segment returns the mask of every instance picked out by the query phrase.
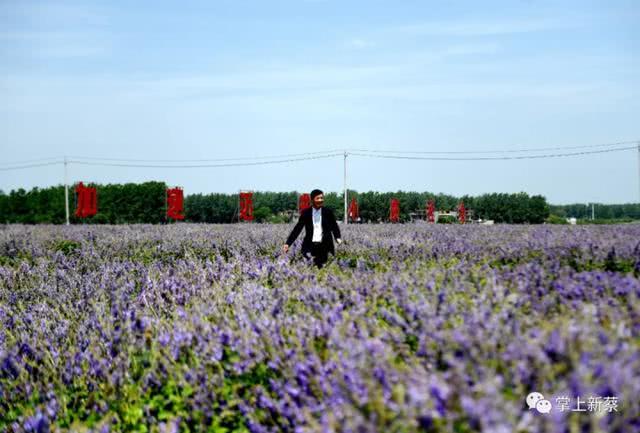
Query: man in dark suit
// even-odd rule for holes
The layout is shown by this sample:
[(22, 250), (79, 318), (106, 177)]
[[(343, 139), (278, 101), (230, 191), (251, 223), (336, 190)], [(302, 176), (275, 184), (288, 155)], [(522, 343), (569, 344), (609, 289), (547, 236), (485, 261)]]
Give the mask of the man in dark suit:
[(329, 209), (323, 207), (324, 201), (324, 196), (322, 190), (314, 189), (310, 194), (312, 202), (312, 207), (305, 209), (301, 214), (299, 220), (283, 246), (283, 252), (287, 253), (289, 249), (300, 233), (303, 227), (305, 228), (305, 236), (302, 245), (302, 253), (305, 258), (313, 258), (315, 264), (319, 269), (325, 264), (328, 258), (328, 253), (335, 254), (333, 239), (334, 236), (338, 244), (342, 243), (340, 231), (333, 212)]

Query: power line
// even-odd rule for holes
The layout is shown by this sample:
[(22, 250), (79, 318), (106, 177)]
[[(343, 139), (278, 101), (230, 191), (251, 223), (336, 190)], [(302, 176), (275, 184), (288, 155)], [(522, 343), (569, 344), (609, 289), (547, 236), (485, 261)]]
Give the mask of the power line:
[[(73, 157), (65, 162), (81, 165), (144, 168), (207, 168), (252, 166), (287, 163), (307, 160), (324, 159), (339, 156), (344, 156), (344, 151), (335, 150), (281, 155), (195, 160), (142, 160), (109, 158)], [(450, 157), (416, 156), (422, 154), (458, 154), (527, 152), (547, 150), (574, 149), (583, 149), (618, 146), (637, 142), (625, 142), (565, 147), (495, 151), (425, 151), (421, 152), (413, 151), (381, 151), (358, 149), (346, 151), (350, 155), (374, 158), (414, 160), (461, 161), (506, 160), (537, 159), (575, 156), (616, 152), (636, 149), (637, 145), (631, 146), (574, 152), (554, 153), (535, 155), (502, 156), (482, 157), (477, 156), (469, 157)], [(62, 158), (46, 158), (29, 161), (50, 161), (30, 164), (28, 159), (22, 163), (14, 162), (12, 166), (0, 167), (0, 171), (7, 171), (63, 164)], [(156, 162), (201, 162), (206, 164), (153, 164)], [(218, 161), (250, 161), (244, 162), (213, 164), (206, 163)], [(254, 161), (257, 159), (272, 159), (264, 161)], [(140, 164), (136, 162), (150, 162), (150, 164)], [(414, 154), (410, 156), (406, 154)]]
[(29, 164), (34, 163), (39, 163), (47, 161), (51, 162), (55, 161), (56, 162), (61, 162), (62, 158), (58, 157), (48, 157), (50, 158), (45, 158), (33, 159), (17, 161), (9, 162), (4, 162), (0, 163), (0, 165), (7, 166), (12, 166)]
[(380, 150), (352, 149), (348, 151), (352, 152), (382, 153), (395, 154), (476, 154), (510, 153), (520, 153), (546, 151), (560, 151), (578, 149), (587, 149), (601, 147), (610, 147), (637, 143), (637, 141), (622, 141), (610, 143), (589, 145), (572, 146), (552, 147), (540, 148), (518, 149), (490, 150), (478, 150), (450, 151), (423, 151), (393, 150)]
[(86, 157), (80, 156), (70, 156), (69, 158), (76, 160), (101, 161), (113, 161), (131, 163), (137, 162), (148, 163), (205, 163), (210, 162), (233, 161), (258, 160), (265, 159), (271, 159), (297, 157), (301, 157), (317, 155), (325, 155), (337, 153), (343, 151), (338, 149), (339, 150), (333, 150), (290, 154), (286, 154), (267, 156), (243, 157), (229, 158), (205, 159), (193, 159), (189, 160), (173, 159), (137, 159), (115, 158)]
[[(346, 151), (352, 154), (360, 153), (381, 154), (390, 154), (394, 155), (401, 154), (430, 155), (498, 154), (509, 153), (520, 153), (550, 151), (561, 151), (579, 149), (590, 149), (602, 147), (609, 147), (632, 144), (636, 144), (636, 141), (621, 141), (610, 143), (587, 145), (534, 148), (522, 149), (484, 150), (446, 151), (425, 151), (391, 150), (349, 149), (338, 149), (323, 151), (288, 154), (273, 155), (269, 156), (256, 156), (208, 159), (146, 159), (124, 158), (112, 158), (77, 156), (68, 156), (77, 163), (88, 161), (106, 161), (128, 163), (150, 163), (148, 164), (163, 163), (198, 163), (265, 160), (285, 158), (293, 158), (320, 155), (331, 155), (340, 152)], [(47, 158), (49, 159), (14, 162), (13, 164), (20, 164), (38, 161), (52, 160), (56, 158)]]
[(546, 158), (564, 157), (584, 155), (606, 153), (630, 150), (636, 149), (636, 146), (611, 149), (588, 151), (552, 154), (513, 156), (491, 157), (427, 157), (413, 156), (391, 155), (383, 155), (359, 153), (349, 153), (352, 155), (375, 158), (413, 160), (425, 160), (448, 161), (478, 161), (501, 160), (543, 159)]
[(25, 169), (29, 168), (38, 167), (48, 166), (62, 164), (62, 161), (57, 161), (53, 162), (36, 164), (31, 164), (18, 166), (8, 167), (4, 167), (0, 168), (0, 171), (7, 171)]
[[(73, 160), (102, 161), (109, 161), (129, 163), (202, 163), (232, 161), (242, 161), (300, 157), (316, 155), (326, 155), (345, 151), (341, 149), (334, 149), (334, 150), (265, 156), (225, 158), (207, 159), (144, 159), (122, 158), (109, 158), (77, 156), (70, 156)], [(577, 149), (587, 149), (601, 147), (609, 147), (637, 143), (634, 141), (622, 141), (618, 142), (590, 145), (555, 147), (520, 149), (490, 150), (481, 150), (475, 151), (471, 150), (459, 151), (432, 151), (382, 150), (356, 149), (344, 149), (353, 154), (357, 152), (391, 154), (431, 154), (435, 155), (440, 154), (482, 154), (505, 153), (519, 153), (543, 151), (559, 151)]]
[(325, 159), (344, 155), (341, 153), (286, 159), (270, 161), (248, 162), (240, 163), (214, 164), (173, 165), (169, 164), (164, 165), (144, 164), (114, 163), (102, 162), (90, 162), (71, 160), (67, 161), (70, 163), (82, 165), (120, 167), (143, 168), (208, 168), (227, 167), (250, 166), (277, 164), (309, 160)]

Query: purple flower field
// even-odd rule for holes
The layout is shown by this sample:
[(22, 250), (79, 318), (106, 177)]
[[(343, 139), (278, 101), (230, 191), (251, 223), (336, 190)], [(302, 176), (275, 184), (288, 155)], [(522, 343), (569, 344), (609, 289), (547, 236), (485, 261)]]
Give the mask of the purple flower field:
[[(346, 243), (320, 272), (300, 258), (298, 241), (286, 256), (279, 252), (291, 225), (200, 225), (180, 224), (164, 226), (1, 226), (0, 231), (0, 432), (78, 431), (83, 432), (492, 432), (640, 432), (640, 225), (596, 226), (351, 225), (342, 228)], [(526, 404), (529, 393), (540, 392), (553, 406), (548, 414)]]

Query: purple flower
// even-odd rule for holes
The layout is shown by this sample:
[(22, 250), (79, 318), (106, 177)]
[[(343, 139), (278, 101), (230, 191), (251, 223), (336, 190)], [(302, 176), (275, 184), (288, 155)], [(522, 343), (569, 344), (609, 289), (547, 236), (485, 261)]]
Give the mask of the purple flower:
[(28, 418), (24, 424), (24, 429), (26, 432), (43, 433), (48, 433), (50, 430), (50, 426), (49, 421), (39, 410), (36, 415)]

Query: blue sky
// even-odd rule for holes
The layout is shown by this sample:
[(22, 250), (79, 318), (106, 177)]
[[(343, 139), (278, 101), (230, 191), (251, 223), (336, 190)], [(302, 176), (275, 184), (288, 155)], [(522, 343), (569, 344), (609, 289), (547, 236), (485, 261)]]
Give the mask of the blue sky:
[[(289, 154), (349, 148), (407, 151), (467, 151), (576, 146), (640, 140), (640, 1), (577, 2), (535, 1), (488, 2), (364, 1), (32, 2), (0, 1), (0, 165), (40, 158), (71, 156), (134, 159), (208, 159)], [(619, 203), (640, 201), (639, 154), (633, 150), (575, 157), (508, 161), (411, 161), (348, 156), (348, 181), (350, 189), (387, 191), (406, 190), (442, 192), (455, 195), (521, 191), (544, 195), (553, 203), (586, 202)], [(186, 193), (235, 192), (239, 190), (306, 191), (316, 187), (335, 192), (343, 189), (343, 160), (336, 158), (243, 168), (157, 169), (69, 165), (69, 181), (112, 183), (158, 180), (184, 187)], [(63, 168), (57, 165), (0, 172), (0, 190), (62, 184)]]

